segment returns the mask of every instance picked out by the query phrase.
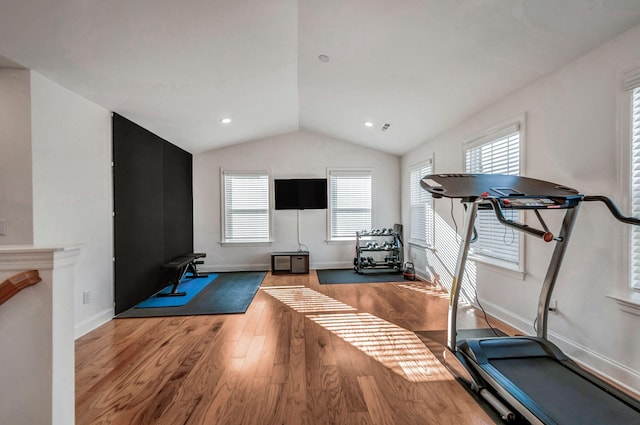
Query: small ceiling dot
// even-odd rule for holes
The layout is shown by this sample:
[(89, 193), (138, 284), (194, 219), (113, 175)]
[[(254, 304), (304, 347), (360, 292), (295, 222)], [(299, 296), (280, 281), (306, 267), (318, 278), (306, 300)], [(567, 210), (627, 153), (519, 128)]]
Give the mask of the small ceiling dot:
[(369, 121), (365, 121), (364, 124), (364, 126), (369, 128), (372, 127), (373, 127), (373, 123)]
[(233, 120), (229, 117), (223, 117), (225, 118), (221, 118), (220, 121), (223, 124), (230, 124), (232, 121)]
[(326, 55), (319, 55), (318, 58), (321, 62), (329, 62), (330, 58)]

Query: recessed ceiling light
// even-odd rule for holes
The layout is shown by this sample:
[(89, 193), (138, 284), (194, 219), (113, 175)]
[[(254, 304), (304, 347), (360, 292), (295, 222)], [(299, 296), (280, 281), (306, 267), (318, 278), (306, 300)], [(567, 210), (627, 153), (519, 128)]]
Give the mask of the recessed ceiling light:
[(330, 59), (329, 58), (327, 55), (319, 55), (318, 58), (321, 62), (329, 62)]
[(365, 121), (364, 124), (364, 126), (369, 128), (372, 127), (373, 127), (373, 123), (369, 121)]
[(229, 117), (223, 117), (225, 118), (221, 118), (220, 121), (223, 124), (230, 124), (232, 121), (233, 120)]

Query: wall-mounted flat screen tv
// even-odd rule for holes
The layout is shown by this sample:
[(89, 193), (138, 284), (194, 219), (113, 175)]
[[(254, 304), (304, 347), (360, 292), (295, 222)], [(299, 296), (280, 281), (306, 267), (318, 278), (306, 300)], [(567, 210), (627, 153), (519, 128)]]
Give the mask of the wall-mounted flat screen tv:
[(274, 184), (275, 210), (286, 210), (323, 209), (327, 209), (327, 179), (319, 178), (311, 179), (275, 179)]

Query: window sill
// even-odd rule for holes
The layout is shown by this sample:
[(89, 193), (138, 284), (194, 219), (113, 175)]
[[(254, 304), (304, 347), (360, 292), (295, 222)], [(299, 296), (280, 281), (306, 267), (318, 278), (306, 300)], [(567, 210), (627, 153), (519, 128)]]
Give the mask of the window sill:
[(620, 310), (625, 312), (636, 316), (640, 316), (640, 293), (631, 291), (626, 294), (621, 295), (617, 294), (612, 294), (606, 296), (612, 299), (617, 303)]
[(226, 241), (222, 241), (221, 240), (220, 245), (224, 247), (246, 247), (253, 246), (257, 247), (262, 246), (269, 246), (273, 243), (270, 239), (269, 241), (250, 241), (240, 242)]

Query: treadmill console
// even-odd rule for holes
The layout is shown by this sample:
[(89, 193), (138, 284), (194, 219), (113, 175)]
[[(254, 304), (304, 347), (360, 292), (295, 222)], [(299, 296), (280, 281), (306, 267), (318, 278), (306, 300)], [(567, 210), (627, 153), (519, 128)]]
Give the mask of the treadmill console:
[(572, 208), (582, 200), (583, 196), (577, 190), (561, 185), (527, 177), (498, 174), (433, 174), (422, 177), (421, 186), (437, 198), (443, 197), (460, 199), (464, 202), (472, 202), (479, 198), (492, 198), (498, 200), (502, 208), (523, 209)]

